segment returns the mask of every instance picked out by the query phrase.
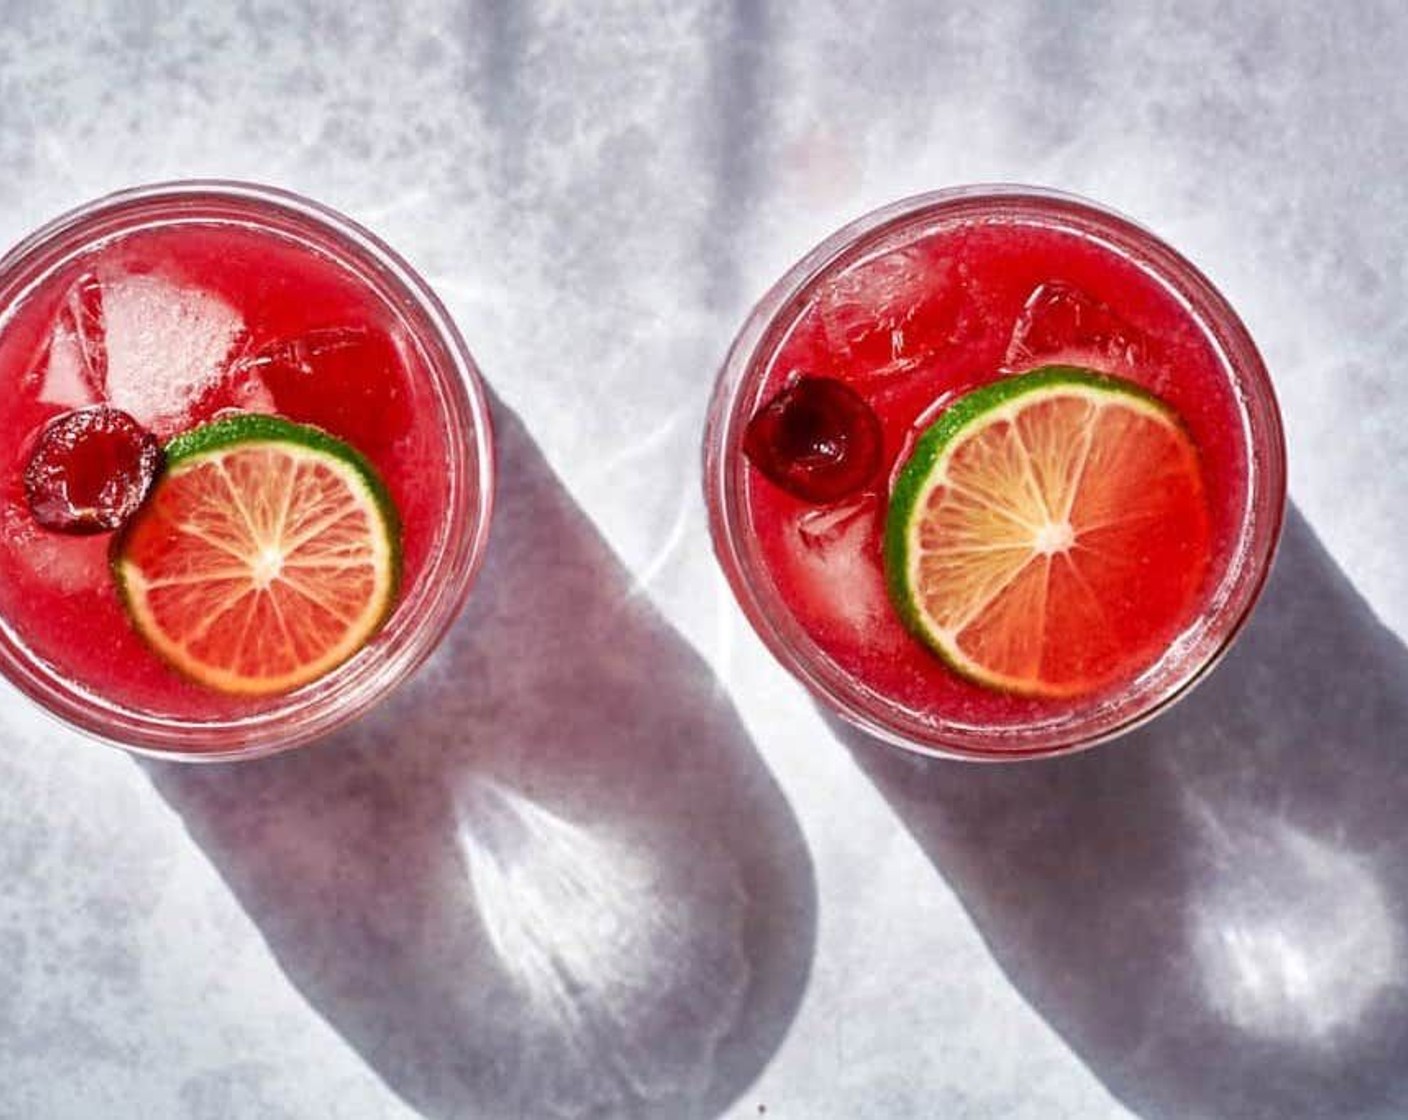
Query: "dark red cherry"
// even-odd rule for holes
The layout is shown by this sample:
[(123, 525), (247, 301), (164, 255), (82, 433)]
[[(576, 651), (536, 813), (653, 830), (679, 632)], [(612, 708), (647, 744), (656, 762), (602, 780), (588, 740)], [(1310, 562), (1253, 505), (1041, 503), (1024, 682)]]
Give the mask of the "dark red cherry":
[(881, 462), (882, 431), (875, 413), (857, 393), (842, 382), (830, 378), (804, 377), (775, 395), (752, 417), (745, 434), (743, 448), (750, 461), (771, 481), (792, 495), (814, 503), (833, 502), (860, 490), (873, 478)]
[(160, 466), (162, 453), (155, 437), (126, 413), (103, 405), (70, 411), (54, 419), (41, 431), (22, 478), (29, 506), (37, 522), (46, 529), (73, 534), (93, 534), (117, 529), (135, 512), (145, 497)]

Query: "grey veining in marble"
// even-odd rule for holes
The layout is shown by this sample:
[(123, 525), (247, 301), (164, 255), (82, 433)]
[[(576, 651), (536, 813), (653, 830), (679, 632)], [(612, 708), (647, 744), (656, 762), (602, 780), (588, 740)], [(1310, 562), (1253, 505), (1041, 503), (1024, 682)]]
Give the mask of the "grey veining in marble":
[[(1403, 579), (1408, 249), (1408, 8), (1389, 2), (1142, 3), (512, 3), (7, 3), (0, 4), (0, 241), (8, 245), (54, 213), (121, 185), (200, 175), (264, 180), (315, 196), (369, 225), (404, 253), (444, 296), (503, 405), (505, 473), (490, 560), (470, 607), (442, 652), (396, 700), (333, 743), (238, 772), (143, 765), (69, 735), (0, 687), (0, 1118), (392, 1119), (423, 1117), (957, 1118), (1394, 1119), (1408, 1112), (1408, 888), (1401, 755), (1408, 746), (1408, 580)], [(1218, 672), (1176, 710), (1122, 744), (1056, 764), (994, 770), (922, 764), (882, 751), (826, 720), (753, 639), (711, 563), (697, 476), (699, 434), (713, 373), (751, 302), (801, 253), (848, 218), (899, 196), (955, 182), (1040, 182), (1097, 197), (1153, 227), (1188, 254), (1237, 305), (1264, 351), (1285, 407), (1296, 509), (1263, 609)]]

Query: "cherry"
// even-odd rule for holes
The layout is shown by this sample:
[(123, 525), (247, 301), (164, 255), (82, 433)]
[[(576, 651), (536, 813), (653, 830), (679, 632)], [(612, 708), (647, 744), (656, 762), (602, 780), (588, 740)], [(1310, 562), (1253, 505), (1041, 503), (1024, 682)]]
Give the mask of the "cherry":
[(72, 410), (53, 419), (41, 432), (22, 476), (29, 507), (37, 522), (46, 529), (78, 535), (98, 533), (117, 529), (137, 510), (147, 493), (161, 464), (161, 450), (154, 436), (124, 412), (103, 405)]
[(834, 502), (863, 488), (880, 466), (882, 438), (878, 417), (860, 396), (845, 384), (831, 378), (803, 377), (774, 396), (752, 418), (744, 435), (743, 452), (769, 480), (794, 496), (815, 503)]

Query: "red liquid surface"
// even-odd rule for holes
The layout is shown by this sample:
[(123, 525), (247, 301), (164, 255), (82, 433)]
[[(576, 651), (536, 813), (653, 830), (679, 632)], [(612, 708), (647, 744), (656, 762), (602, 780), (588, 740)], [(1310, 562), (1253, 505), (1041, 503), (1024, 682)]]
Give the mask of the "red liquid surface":
[(50, 419), (70, 409), (103, 401), (130, 413), (163, 441), (230, 408), (273, 413), (323, 428), (366, 454), (386, 482), (403, 522), (404, 599), (431, 556), (447, 503), (447, 438), (425, 361), (383, 299), (342, 265), (274, 233), (214, 222), (134, 231), (62, 266), (13, 310), (0, 331), (0, 515), (0, 616), (18, 640), (62, 677), (111, 703), (153, 715), (196, 721), (231, 718), (265, 709), (280, 699), (228, 696), (190, 682), (157, 659), (130, 625), (108, 572), (112, 534), (80, 537), (47, 531), (34, 522), (21, 479), (37, 435)]
[[(1232, 550), (1246, 493), (1246, 455), (1237, 402), (1220, 358), (1179, 300), (1119, 253), (1075, 233), (1036, 222), (957, 220), (901, 246), (834, 268), (809, 290), (769, 361), (755, 400), (761, 405), (801, 376), (827, 376), (847, 383), (874, 409), (883, 431), (882, 467), (866, 490), (844, 501), (819, 506), (790, 495), (747, 465), (747, 511), (765, 564), (788, 608), (821, 649), (858, 683), (923, 719), (995, 729), (1066, 716), (1117, 694), (1202, 612)], [(1066, 698), (1024, 698), (963, 680), (905, 629), (887, 597), (880, 550), (891, 483), (914, 438), (960, 395), (1003, 376), (1048, 364), (1076, 364), (1129, 379), (1151, 390), (1181, 414), (1198, 450), (1208, 506), (1207, 532), (1167, 541), (1167, 548), (1142, 559), (1148, 598), (1167, 618), (1170, 599), (1184, 601), (1175, 624), (1144, 635), (1130, 653), (1130, 671), (1087, 694)]]

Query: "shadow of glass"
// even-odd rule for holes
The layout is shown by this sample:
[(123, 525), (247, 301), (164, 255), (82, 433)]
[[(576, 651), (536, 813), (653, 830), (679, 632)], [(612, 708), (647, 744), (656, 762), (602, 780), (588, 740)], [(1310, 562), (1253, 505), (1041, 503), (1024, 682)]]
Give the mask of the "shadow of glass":
[(148, 775), (239, 898), (292, 982), (402, 1098), (429, 1117), (716, 1116), (755, 1079), (790, 1025), (806, 983), (815, 937), (815, 884), (796, 820), (707, 666), (641, 597), (510, 413), (498, 408), (500, 495), (486, 569), (450, 637), (415, 681), (334, 741), (256, 764), (198, 768), (147, 762)]
[(1139, 1115), (1160, 1120), (1408, 1116), (1408, 764), (1408, 651), (1376, 619), (1293, 508), (1274, 573), (1257, 613), (1225, 662), (1188, 699), (1128, 739), (1072, 758), (1002, 767), (979, 767), (922, 759), (891, 750), (838, 722), (837, 732), (964, 903), (1000, 968), (1114, 1094)]

